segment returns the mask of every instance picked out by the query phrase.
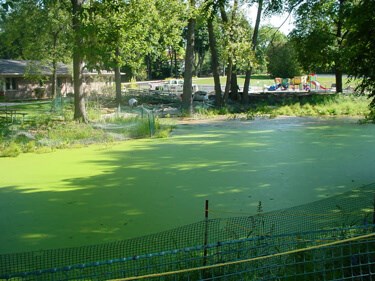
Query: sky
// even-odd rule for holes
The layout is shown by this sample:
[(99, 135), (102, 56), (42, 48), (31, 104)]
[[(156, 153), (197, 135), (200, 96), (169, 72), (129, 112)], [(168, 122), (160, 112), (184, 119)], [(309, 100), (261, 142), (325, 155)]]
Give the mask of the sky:
[[(294, 26), (293, 23), (293, 18), (291, 14), (284, 24), (283, 23), (288, 16), (287, 12), (284, 14), (276, 15), (269, 18), (262, 17), (261, 25), (267, 25), (269, 24), (276, 27), (283, 25), (280, 29), (280, 31), (287, 35), (291, 32)], [(255, 25), (255, 23), (257, 12), (257, 5), (253, 5), (253, 6), (249, 8), (247, 7), (243, 7), (244, 9), (245, 14), (250, 18), (253, 26)]]

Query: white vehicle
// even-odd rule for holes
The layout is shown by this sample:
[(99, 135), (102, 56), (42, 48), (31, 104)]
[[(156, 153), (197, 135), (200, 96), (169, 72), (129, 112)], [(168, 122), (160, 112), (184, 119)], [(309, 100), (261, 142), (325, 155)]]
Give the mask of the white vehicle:
[[(160, 84), (150, 84), (150, 89), (153, 90), (157, 90), (165, 92), (181, 93), (183, 92), (183, 88), (184, 80), (180, 79), (169, 79), (171, 80), (166, 80), (164, 83)], [(197, 91), (198, 91), (198, 86), (195, 84), (193, 84), (192, 87), (193, 93)]]

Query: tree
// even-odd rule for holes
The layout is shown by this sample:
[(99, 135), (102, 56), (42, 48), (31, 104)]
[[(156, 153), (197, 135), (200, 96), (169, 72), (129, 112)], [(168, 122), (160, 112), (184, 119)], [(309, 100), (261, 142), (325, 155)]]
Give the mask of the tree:
[(194, 72), (197, 77), (200, 75), (201, 69), (205, 59), (207, 52), (209, 49), (209, 38), (208, 29), (206, 23), (206, 18), (205, 18), (201, 15), (197, 18), (195, 34), (194, 55), (195, 56), (194, 63)]
[(75, 108), (74, 109), (74, 120), (81, 122), (87, 123), (88, 121), (85, 105), (85, 100), (82, 86), (83, 76), (83, 54), (81, 49), (83, 45), (82, 34), (83, 36), (83, 25), (82, 21), (83, 11), (83, 6), (84, 0), (71, 0), (72, 8), (72, 19), (73, 41), (73, 77), (74, 99)]
[(142, 63), (144, 58), (149, 51), (151, 46), (154, 42), (154, 36), (155, 32), (151, 29), (153, 20), (156, 16), (155, 1), (138, 0), (122, 1), (110, 1), (93, 1), (87, 8), (88, 12), (88, 16), (85, 22), (85, 32), (86, 42), (85, 47), (86, 61), (89, 67), (100, 70), (103, 69), (113, 69), (115, 73), (116, 95), (116, 103), (121, 104), (121, 67), (127, 65), (132, 69), (133, 73), (137, 71)]
[[(188, 10), (184, 1), (176, 0), (164, 1), (166, 0), (156, 0), (156, 7), (158, 15), (152, 24), (153, 29), (158, 32), (159, 38), (157, 42), (153, 46), (148, 56), (152, 62), (156, 62), (160, 65), (168, 66), (166, 73), (164, 73), (163, 77), (179, 76), (183, 65), (183, 59), (185, 52), (185, 48), (183, 38), (183, 34), (187, 24)], [(169, 53), (165, 51), (169, 49)]]
[(269, 74), (274, 77), (291, 78), (297, 76), (301, 74), (301, 70), (297, 56), (296, 50), (294, 49), (294, 45), (289, 42), (281, 42), (277, 44), (274, 43), (268, 50), (268, 64), (267, 66)]
[(371, 112), (370, 118), (375, 122), (375, 13), (374, 15), (375, 7), (375, 2), (372, 0), (363, 0), (357, 1), (357, 5), (354, 6), (347, 23), (350, 30), (348, 37), (348, 52), (347, 61), (349, 74), (354, 78), (360, 79), (357, 89), (362, 93), (369, 93), (369, 97), (373, 99), (370, 104)]
[[(253, 53), (256, 53), (258, 46), (259, 39), (258, 41), (261, 20), (263, 15), (268, 16), (279, 13), (282, 11), (286, 10), (288, 11), (293, 10), (297, 3), (294, 3), (302, 0), (291, 0), (287, 1), (275, 0), (251, 0), (250, 3), (251, 4), (257, 3), (258, 7), (257, 8), (257, 15), (253, 32), (251, 36), (252, 49)], [(243, 95), (242, 100), (243, 98), (243, 103), (248, 103), (248, 91), (249, 89), (251, 76), (254, 68), (255, 63), (250, 61), (247, 67), (246, 72), (244, 84)]]
[[(258, 0), (257, 16), (256, 18), (255, 25), (253, 33), (251, 40), (252, 45), (252, 49), (255, 53), (258, 43), (258, 36), (263, 8), (263, 0)], [(252, 74), (253, 67), (250, 63), (246, 71), (244, 84), (243, 91), (243, 98), (242, 96), (243, 103), (248, 103), (249, 99), (248, 95), (250, 83), (250, 79)]]
[[(47, 0), (43, 1), (33, 0), (19, 0), (9, 1), (2, 5), (2, 23), (0, 37), (5, 40), (1, 42), (2, 48), (9, 57), (15, 59), (24, 59), (48, 61), (52, 62), (53, 74), (53, 93), (56, 93), (56, 73), (57, 61), (65, 61), (67, 57), (72, 51), (73, 61), (73, 77), (75, 100), (74, 119), (79, 121), (88, 122), (85, 107), (85, 103), (82, 85), (83, 55), (82, 49), (83, 43), (83, 25), (82, 21), (84, 6), (83, 8), (84, 0), (71, 0), (70, 3), (66, 0), (61, 1), (55, 0)], [(68, 44), (67, 41), (72, 41), (72, 44)], [(70, 21), (71, 25), (67, 23)]]
[(33, 64), (37, 67), (49, 67), (52, 73), (52, 96), (56, 97), (57, 81), (57, 62), (69, 62), (70, 52), (69, 39), (70, 29), (70, 17), (66, 8), (68, 1), (46, 0), (42, 1), (32, 0), (22, 0), (24, 1), (10, 2), (4, 8), (1, 25), (3, 31), (0, 36), (2, 44), (3, 56), (8, 58), (30, 60), (37, 60), (43, 62), (40, 64)]
[[(52, 67), (52, 97), (57, 97), (57, 68), (59, 62), (66, 62), (70, 61), (71, 53), (71, 47), (69, 42), (71, 30), (70, 25), (71, 18), (66, 8), (68, 5), (67, 1), (50, 0), (46, 2), (43, 6), (41, 18), (43, 32), (42, 32), (40, 37), (44, 36), (43, 40), (38, 40), (42, 47), (43, 52), (40, 52), (39, 55), (44, 56), (39, 59), (48, 63), (51, 63)], [(31, 52), (35, 54), (35, 51)], [(34, 41), (34, 46), (36, 45)]]
[[(247, 61), (252, 59), (251, 56), (250, 45), (247, 39), (247, 35), (249, 31), (249, 25), (239, 8), (239, 1), (235, 0), (232, 6), (228, 5), (227, 1), (223, 0), (219, 1), (206, 1), (204, 10), (206, 11), (210, 43), (210, 48), (213, 61), (213, 72), (214, 76), (216, 97), (221, 96), (221, 88), (217, 69), (218, 69), (219, 54), (226, 63), (226, 84), (222, 101), (219, 97), (217, 100), (219, 106), (224, 105), (227, 101), (230, 91), (234, 96), (238, 92), (237, 77), (237, 70), (243, 69), (243, 61)], [(219, 11), (221, 16), (221, 21), (220, 28), (222, 36), (220, 42), (216, 45), (216, 38), (213, 27), (214, 18)], [(218, 45), (222, 46), (221, 52), (217, 51), (219, 50)], [(211, 43), (215, 41), (215, 45)]]
[(342, 92), (342, 76), (344, 67), (342, 59), (345, 55), (345, 44), (348, 31), (345, 27), (346, 26), (347, 14), (351, 1), (345, 0), (313, 0), (306, 1), (300, 5), (295, 14), (296, 22), (296, 28), (292, 33), (292, 37), (298, 49), (300, 61), (305, 71), (314, 72), (319, 68), (328, 71), (333, 69), (336, 76), (336, 86), (337, 92)]
[[(169, 48), (176, 61), (179, 46), (181, 39), (181, 25), (180, 20), (184, 14), (183, 12), (177, 13), (177, 11), (184, 11), (183, 7), (180, 1), (176, 0), (167, 1), (157, 0), (147, 0), (111, 1), (108, 0), (104, 1), (92, 1), (88, 8), (89, 18), (85, 26), (87, 41), (86, 59), (90, 67), (102, 69), (112, 69), (115, 71), (116, 91), (116, 100), (119, 105), (121, 102), (121, 77), (120, 69), (126, 67), (133, 77), (147, 68), (150, 77), (152, 63), (156, 57), (163, 56)], [(145, 67), (145, 60), (148, 65)]]
[(285, 42), (285, 35), (280, 32), (276, 28), (272, 26), (266, 25), (267, 26), (262, 26), (259, 30), (257, 42), (257, 46), (255, 54), (256, 59), (252, 66), (251, 73), (267, 73), (268, 56), (269, 50), (274, 44), (274, 42)]
[(211, 0), (206, 0), (202, 6), (202, 9), (207, 20), (207, 27), (209, 38), (209, 47), (211, 54), (211, 67), (213, 75), (214, 80), (215, 98), (216, 105), (219, 107), (223, 106), (223, 100), (221, 86), (220, 78), (219, 63), (219, 55), (217, 41), (215, 33), (214, 22), (218, 11), (221, 4)]
[(195, 0), (190, 0), (190, 16), (188, 22), (186, 44), (185, 64), (184, 79), (183, 91), (182, 98), (182, 105), (184, 113), (190, 116), (192, 113), (192, 80), (194, 61), (194, 55), (195, 25), (196, 21), (195, 16), (196, 18), (195, 12), (196, 6)]
[(238, 0), (234, 0), (231, 16), (231, 20), (229, 19), (225, 9), (225, 5), (220, 5), (220, 9), (221, 17), (223, 24), (223, 28), (225, 36), (225, 56), (227, 60), (226, 75), (226, 83), (224, 93), (224, 103), (226, 103), (229, 96), (229, 92), (231, 89), (232, 75), (233, 67), (234, 63), (233, 50), (231, 43), (235, 41), (234, 34), (235, 30), (234, 25), (234, 20), (236, 19), (236, 15), (238, 8)]

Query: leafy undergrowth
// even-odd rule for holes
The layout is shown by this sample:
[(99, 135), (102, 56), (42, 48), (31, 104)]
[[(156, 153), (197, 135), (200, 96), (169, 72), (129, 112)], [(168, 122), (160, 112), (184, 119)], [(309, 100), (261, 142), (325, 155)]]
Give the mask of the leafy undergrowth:
[(229, 105), (220, 109), (204, 108), (199, 108), (195, 111), (200, 115), (208, 117), (220, 115), (227, 115), (230, 119), (234, 116), (248, 119), (252, 119), (256, 117), (263, 117), (274, 118), (280, 116), (330, 117), (335, 116), (339, 117), (342, 116), (363, 117), (363, 120), (371, 121), (375, 120), (374, 115), (369, 108), (369, 102), (368, 97), (351, 95), (350, 96), (336, 95), (316, 95), (308, 98), (294, 97), (286, 98), (282, 100), (269, 100), (252, 104), (247, 107), (245, 107), (238, 103)]
[(105, 143), (112, 143), (129, 139), (155, 137), (167, 137), (173, 126), (166, 124), (162, 124), (157, 120), (151, 124), (147, 118), (133, 117), (135, 118), (123, 118), (119, 117), (115, 119), (105, 120), (105, 122), (84, 124), (71, 121), (70, 122), (58, 120), (54, 120), (50, 117), (40, 117), (34, 118), (25, 124), (11, 125), (3, 125), (0, 128), (0, 157), (15, 157), (22, 153), (34, 152), (37, 153), (43, 153), (50, 152), (56, 149), (69, 148), (78, 148), (92, 144)]

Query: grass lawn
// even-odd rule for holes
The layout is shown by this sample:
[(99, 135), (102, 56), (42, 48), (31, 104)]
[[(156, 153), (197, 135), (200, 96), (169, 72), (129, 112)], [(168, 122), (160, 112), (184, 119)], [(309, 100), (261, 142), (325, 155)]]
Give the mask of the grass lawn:
[[(269, 86), (274, 84), (275, 83), (274, 79), (273, 79), (266, 75), (253, 75), (251, 79), (251, 84), (252, 86), (256, 86), (263, 87), (263, 85), (267, 85)], [(317, 81), (319, 81), (321, 85), (327, 88), (328, 88), (332, 87), (330, 86), (335, 83), (335, 76), (333, 75), (319, 75), (318, 73), (317, 77)], [(208, 78), (197, 78), (193, 79), (193, 83), (200, 85), (212, 85), (214, 84), (212, 76)], [(343, 79), (343, 83), (344, 83), (343, 87), (345, 88), (349, 86), (355, 87), (356, 83), (355, 81), (350, 81), (348, 77), (344, 75)], [(238, 79), (238, 84), (242, 87), (244, 83), (244, 76), (239, 74)], [(222, 86), (225, 86), (226, 79), (225, 75), (220, 78)]]
[(260, 200), (265, 212), (301, 204), (329, 197), (355, 187), (374, 182), (373, 169), (375, 162), (375, 127), (371, 125), (359, 125), (350, 119), (341, 120), (331, 119), (327, 120), (307, 118), (280, 118), (249, 121), (223, 121), (215, 123), (179, 125), (170, 138), (137, 140), (104, 146), (95, 145), (78, 149), (61, 150), (45, 154), (22, 154), (15, 158), (0, 158), (1, 171), (0, 186), (0, 253), (14, 252), (95, 244), (140, 236), (173, 228), (204, 219), (204, 199), (210, 199), (210, 217), (224, 217), (254, 214)]

